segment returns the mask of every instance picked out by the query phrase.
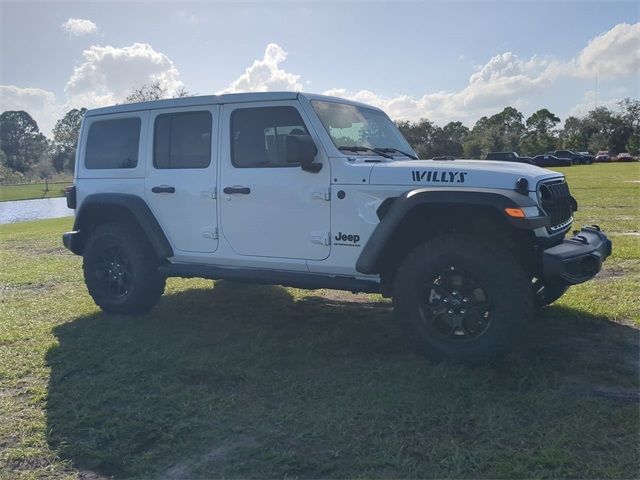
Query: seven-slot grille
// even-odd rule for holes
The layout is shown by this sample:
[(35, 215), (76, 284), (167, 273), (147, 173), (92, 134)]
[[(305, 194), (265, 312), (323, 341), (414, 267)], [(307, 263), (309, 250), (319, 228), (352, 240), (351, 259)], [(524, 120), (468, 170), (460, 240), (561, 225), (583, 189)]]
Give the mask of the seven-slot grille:
[(547, 214), (550, 218), (550, 231), (556, 231), (568, 226), (572, 221), (572, 200), (568, 186), (564, 179), (562, 180), (555, 180), (541, 184), (539, 190), (541, 207)]

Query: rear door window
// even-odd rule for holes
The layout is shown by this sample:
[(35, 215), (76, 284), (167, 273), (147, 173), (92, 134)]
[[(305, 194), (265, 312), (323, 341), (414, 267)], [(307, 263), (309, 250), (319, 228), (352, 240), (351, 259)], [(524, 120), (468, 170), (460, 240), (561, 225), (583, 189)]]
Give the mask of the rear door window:
[(129, 169), (137, 167), (140, 136), (141, 122), (140, 118), (133, 117), (108, 120), (101, 120), (92, 123), (89, 129), (87, 140), (85, 158), (85, 168), (90, 169)]
[(153, 164), (156, 169), (186, 169), (205, 168), (209, 166), (211, 161), (211, 148), (212, 114), (207, 111), (192, 111), (158, 115), (155, 121), (154, 132), (154, 143)]

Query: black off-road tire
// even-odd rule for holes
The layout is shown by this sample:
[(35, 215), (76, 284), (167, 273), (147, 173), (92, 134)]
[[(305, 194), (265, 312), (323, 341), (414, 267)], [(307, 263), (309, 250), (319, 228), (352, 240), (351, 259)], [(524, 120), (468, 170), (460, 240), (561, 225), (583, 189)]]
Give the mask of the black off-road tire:
[[(487, 240), (455, 234), (448, 234), (431, 240), (418, 247), (407, 256), (397, 270), (394, 283), (393, 302), (396, 316), (407, 332), (409, 340), (420, 353), (437, 360), (449, 360), (466, 363), (500, 358), (515, 348), (527, 334), (533, 314), (533, 298), (530, 279), (514, 256), (508, 251)], [(463, 305), (453, 297), (443, 295), (438, 299), (434, 299), (434, 277), (436, 290), (440, 288), (437, 283), (447, 276), (453, 281), (463, 271), (463, 277), (472, 279), (467, 284), (481, 287), (461, 287), (461, 292), (454, 291), (457, 296), (464, 294), (468, 305), (481, 305), (452, 321), (449, 314), (452, 310), (438, 316), (428, 314), (434, 310), (431, 302), (444, 302), (443, 296), (459, 308)], [(446, 336), (440, 331), (443, 323), (448, 330), (451, 326), (443, 320), (463, 323), (464, 329), (456, 327)], [(469, 322), (473, 322), (476, 332), (466, 338)], [(486, 300), (476, 300), (477, 295)]]
[(534, 305), (536, 309), (540, 309), (553, 303), (565, 294), (569, 287), (568, 285), (559, 283), (549, 282), (551, 283), (546, 283), (541, 286), (534, 284)]
[(134, 226), (117, 223), (108, 223), (95, 228), (91, 233), (85, 246), (83, 258), (84, 279), (91, 297), (102, 310), (109, 313), (132, 314), (147, 312), (158, 302), (164, 291), (166, 279), (158, 273), (159, 262), (143, 234)]

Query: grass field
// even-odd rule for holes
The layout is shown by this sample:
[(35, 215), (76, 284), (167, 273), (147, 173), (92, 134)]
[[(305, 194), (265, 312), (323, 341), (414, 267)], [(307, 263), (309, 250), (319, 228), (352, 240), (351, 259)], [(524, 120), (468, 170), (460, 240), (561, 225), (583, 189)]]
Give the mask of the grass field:
[(576, 224), (598, 222), (613, 237), (615, 253), (595, 280), (573, 288), (556, 304), (540, 314), (538, 334), (503, 363), (471, 367), (429, 363), (406, 349), (388, 303), (376, 296), (255, 286), (199, 280), (170, 279), (166, 296), (151, 314), (135, 318), (103, 316), (88, 297), (81, 278), (80, 261), (60, 246), (60, 233), (71, 226), (70, 218), (0, 227), (0, 478), (67, 477), (71, 478), (136, 477), (200, 478), (204, 477), (529, 478), (636, 478), (640, 475), (638, 372), (640, 305), (639, 169), (634, 163), (572, 167), (565, 170), (581, 208)]
[(40, 183), (16, 185), (0, 185), (0, 201), (21, 200), (58, 197), (64, 196), (64, 189), (73, 183), (71, 182), (51, 183), (48, 184), (48, 192), (44, 183)]

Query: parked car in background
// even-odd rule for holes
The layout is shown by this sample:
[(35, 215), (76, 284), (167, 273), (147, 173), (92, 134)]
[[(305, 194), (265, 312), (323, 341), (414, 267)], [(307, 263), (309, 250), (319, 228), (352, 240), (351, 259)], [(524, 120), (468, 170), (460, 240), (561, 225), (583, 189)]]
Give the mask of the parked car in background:
[(572, 160), (574, 164), (578, 164), (582, 165), (587, 164), (592, 164), (594, 160), (594, 157), (590, 155), (586, 156), (576, 152), (568, 150), (558, 150), (554, 151), (546, 152), (547, 155), (552, 155), (558, 158), (567, 158)]
[(620, 162), (632, 162), (637, 160), (634, 157), (633, 158), (629, 152), (622, 152), (617, 155), (615, 161)]
[(489, 152), (486, 157), (486, 160), (509, 161), (513, 162), (526, 163), (531, 163), (531, 157), (523, 157), (519, 156), (517, 152)]
[(570, 159), (564, 158), (560, 158), (550, 155), (545, 154), (543, 155), (538, 155), (532, 158), (531, 161), (532, 164), (541, 167), (559, 167), (572, 166), (574, 162)]
[(609, 162), (611, 159), (608, 150), (602, 150), (597, 152), (595, 159), (596, 162)]
[(447, 156), (441, 156), (433, 157), (432, 160), (455, 160), (455, 157), (446, 155)]

